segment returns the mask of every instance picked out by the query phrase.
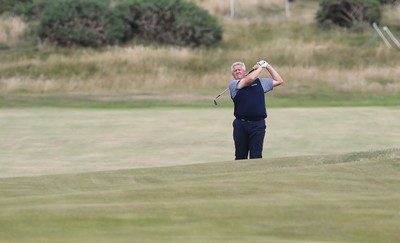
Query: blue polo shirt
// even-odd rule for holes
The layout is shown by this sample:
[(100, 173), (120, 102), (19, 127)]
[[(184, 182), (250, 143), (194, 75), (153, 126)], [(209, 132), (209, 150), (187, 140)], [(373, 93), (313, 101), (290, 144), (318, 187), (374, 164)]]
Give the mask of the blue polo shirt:
[(272, 90), (273, 90), (273, 79), (269, 78), (257, 78), (252, 84), (241, 89), (237, 89), (237, 85), (240, 80), (232, 80), (229, 86), (231, 97), (234, 103), (234, 116), (239, 119), (243, 119), (253, 121), (261, 120), (266, 118), (267, 116), (265, 101), (265, 96), (264, 94)]

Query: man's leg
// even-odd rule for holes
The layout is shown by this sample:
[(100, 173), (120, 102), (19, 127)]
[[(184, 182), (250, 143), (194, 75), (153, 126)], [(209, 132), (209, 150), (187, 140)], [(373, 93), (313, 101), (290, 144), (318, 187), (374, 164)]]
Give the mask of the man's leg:
[(264, 138), (265, 137), (266, 129), (265, 120), (260, 120), (262, 121), (253, 122), (252, 125), (250, 133), (249, 149), (250, 151), (250, 159), (262, 158), (262, 154)]
[(235, 145), (235, 160), (240, 160), (249, 158), (248, 157), (248, 152), (249, 148), (248, 147), (248, 138), (245, 123), (239, 120), (235, 119), (233, 123), (233, 137)]

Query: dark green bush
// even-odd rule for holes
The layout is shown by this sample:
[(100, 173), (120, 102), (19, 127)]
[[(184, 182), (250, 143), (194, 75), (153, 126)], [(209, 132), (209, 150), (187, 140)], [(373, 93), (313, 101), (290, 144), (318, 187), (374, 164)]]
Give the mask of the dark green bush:
[(115, 9), (124, 21), (126, 28), (125, 39), (129, 39), (135, 36), (148, 40), (182, 46), (210, 46), (218, 42), (222, 39), (222, 29), (215, 18), (206, 11), (200, 8), (195, 4), (180, 0), (126, 0), (116, 5)]
[[(11, 12), (25, 17), (28, 19), (39, 19), (41, 14), (44, 10), (44, 9), (50, 5), (61, 1), (59, 0), (0, 0), (0, 13), (6, 12)], [(110, 3), (110, 0), (98, 0), (98, 2)]]
[(57, 1), (51, 0), (30, 0), (32, 1), (23, 4), (19, 4), (15, 6), (14, 11), (17, 15), (22, 16), (26, 19), (29, 20), (40, 20), (41, 17), (46, 8), (50, 7), (52, 5), (57, 3)]
[(379, 0), (379, 1), (382, 5), (389, 4), (393, 4), (400, 3), (400, 0)]
[(324, 26), (328, 26), (332, 24), (337, 25), (343, 27), (351, 27), (355, 24), (362, 22), (370, 24), (370, 23), (375, 22), (379, 23), (381, 17), (381, 13), (380, 4), (378, 0), (322, 0), (320, 3), (320, 7), (317, 13), (316, 18), (319, 25)]
[(182, 9), (179, 15), (178, 15), (174, 24), (175, 24), (174, 38), (178, 37), (177, 44), (182, 45), (205, 46), (209, 46), (221, 40), (222, 38), (222, 27), (217, 25), (217, 21), (208, 14), (205, 10), (199, 9), (196, 5), (192, 4), (186, 4)]
[(33, 1), (31, 0), (0, 0), (0, 13), (7, 12), (12, 12), (16, 6), (17, 6), (30, 3)]
[(107, 4), (93, 0), (63, 0), (49, 6), (45, 10), (41, 19), (39, 29), (39, 36), (42, 40), (68, 47), (73, 46), (96, 47), (112, 44), (120, 42), (124, 34), (124, 30), (122, 20), (117, 17), (111, 10)]

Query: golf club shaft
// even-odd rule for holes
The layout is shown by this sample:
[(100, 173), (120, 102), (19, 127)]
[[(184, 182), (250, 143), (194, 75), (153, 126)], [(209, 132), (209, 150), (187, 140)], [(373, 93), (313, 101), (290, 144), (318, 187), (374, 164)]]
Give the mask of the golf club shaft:
[(219, 94), (218, 94), (216, 98), (220, 97), (220, 96), (226, 92), (229, 88), (230, 87), (227, 88), (224, 90)]

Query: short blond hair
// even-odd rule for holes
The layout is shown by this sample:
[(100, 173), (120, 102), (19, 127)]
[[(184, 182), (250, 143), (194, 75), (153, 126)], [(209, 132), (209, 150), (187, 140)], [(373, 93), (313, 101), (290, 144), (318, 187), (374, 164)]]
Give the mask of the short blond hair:
[(234, 66), (241, 65), (245, 71), (246, 69), (246, 67), (244, 63), (242, 62), (234, 62), (231, 66), (231, 72), (233, 72)]

